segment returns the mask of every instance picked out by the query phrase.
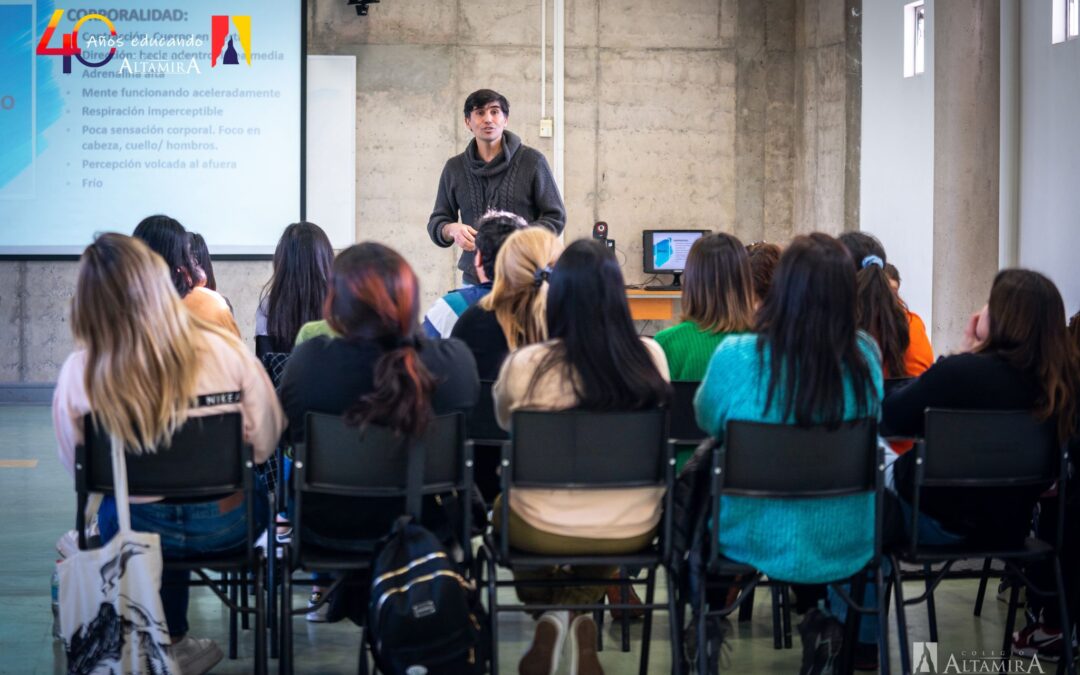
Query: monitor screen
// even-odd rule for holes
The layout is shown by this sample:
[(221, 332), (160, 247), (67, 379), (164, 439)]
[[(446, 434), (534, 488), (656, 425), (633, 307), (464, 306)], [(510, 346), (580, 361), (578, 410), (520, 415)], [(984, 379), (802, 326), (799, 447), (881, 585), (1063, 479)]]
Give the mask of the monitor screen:
[(644, 230), (643, 237), (644, 271), (648, 273), (671, 273), (683, 271), (689, 251), (694, 242), (709, 232), (705, 230)]

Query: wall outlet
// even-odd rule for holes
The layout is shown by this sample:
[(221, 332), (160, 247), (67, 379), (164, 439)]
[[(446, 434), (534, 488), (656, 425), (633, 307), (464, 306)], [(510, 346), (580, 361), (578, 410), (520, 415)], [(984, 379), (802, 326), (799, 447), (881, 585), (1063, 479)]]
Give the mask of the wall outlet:
[(553, 136), (553, 118), (543, 118), (540, 122), (540, 136), (544, 138), (549, 138)]

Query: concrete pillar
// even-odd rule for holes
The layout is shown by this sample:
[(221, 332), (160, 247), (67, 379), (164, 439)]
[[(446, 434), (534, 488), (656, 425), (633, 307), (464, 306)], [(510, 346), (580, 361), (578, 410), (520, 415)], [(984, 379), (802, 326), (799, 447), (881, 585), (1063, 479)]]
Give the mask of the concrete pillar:
[(951, 0), (934, 4), (934, 137), (935, 141), (933, 203), (933, 322), (936, 353), (947, 353), (958, 348), (968, 316), (985, 303), (998, 263), (999, 216), (1000, 36), (1000, 0)]

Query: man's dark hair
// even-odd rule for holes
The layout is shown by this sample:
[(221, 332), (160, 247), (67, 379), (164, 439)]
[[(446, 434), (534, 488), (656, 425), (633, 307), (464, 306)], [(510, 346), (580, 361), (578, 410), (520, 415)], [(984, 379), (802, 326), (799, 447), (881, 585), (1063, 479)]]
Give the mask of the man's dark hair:
[(464, 106), (464, 117), (469, 118), (472, 111), (476, 109), (481, 109), (493, 102), (497, 102), (504, 115), (508, 116), (510, 111), (509, 102), (504, 96), (493, 90), (487, 89), (482, 89), (474, 92), (466, 98)]
[(507, 238), (516, 231), (527, 227), (527, 222), (519, 216), (510, 212), (493, 210), (485, 213), (477, 222), (477, 233), (475, 239), (475, 245), (481, 256), (484, 273), (489, 281), (494, 281), (496, 256)]

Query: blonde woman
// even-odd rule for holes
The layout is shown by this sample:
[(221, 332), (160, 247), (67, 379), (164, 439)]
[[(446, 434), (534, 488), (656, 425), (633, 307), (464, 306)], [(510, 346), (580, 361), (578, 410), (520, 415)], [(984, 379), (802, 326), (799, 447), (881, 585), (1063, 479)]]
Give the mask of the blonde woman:
[[(230, 412), (242, 413), (245, 442), (252, 444), (256, 463), (266, 462), (285, 425), (284, 417), (266, 373), (258, 362), (229, 331), (198, 319), (188, 311), (174, 289), (166, 263), (138, 239), (116, 234), (103, 234), (83, 252), (72, 309), (72, 330), (79, 348), (66, 359), (59, 376), (51, 410), (62, 464), (73, 475), (75, 447), (83, 441), (83, 417), (92, 412), (107, 431), (122, 438), (128, 447), (144, 453), (166, 445), (173, 434), (188, 418)], [(238, 493), (207, 503), (172, 503), (143, 498), (131, 505), (131, 523), (134, 530), (160, 533), (163, 555), (176, 558), (232, 549), (242, 544), (246, 532), (243, 496)], [(197, 640), (187, 635), (188, 587), (168, 583), (187, 579), (188, 572), (165, 572), (161, 595), (172, 641), (172, 655), (184, 674), (206, 672), (223, 657), (220, 648), (210, 640)], [(117, 531), (115, 502), (106, 497), (98, 514), (102, 539), (108, 541)], [(223, 393), (239, 393), (239, 403), (199, 406), (200, 396)], [(264, 492), (253, 512), (264, 518), (267, 511)]]
[(545, 228), (531, 227), (512, 234), (501, 247), (496, 258), (492, 291), (463, 313), (454, 326), (452, 337), (462, 339), (470, 348), (476, 358), (480, 380), (495, 380), (503, 361), (509, 352), (530, 344), (543, 341), (547, 339), (546, 306), (548, 279), (552, 268), (563, 248), (557, 237)]

